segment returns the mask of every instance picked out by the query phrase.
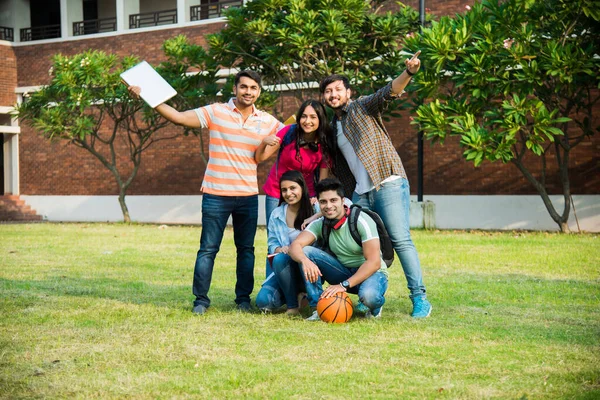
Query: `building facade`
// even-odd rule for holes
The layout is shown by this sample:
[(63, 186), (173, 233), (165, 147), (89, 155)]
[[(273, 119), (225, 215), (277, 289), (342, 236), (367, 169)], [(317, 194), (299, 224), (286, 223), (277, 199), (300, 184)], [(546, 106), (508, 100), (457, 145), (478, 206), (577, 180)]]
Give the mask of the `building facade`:
[[(59, 53), (70, 56), (93, 48), (122, 56), (135, 55), (155, 65), (165, 59), (160, 46), (167, 39), (183, 33), (195, 44), (206, 45), (205, 35), (220, 31), (225, 23), (221, 15), (226, 7), (242, 6), (241, 0), (0, 0), (0, 130), (3, 140), (0, 177), (1, 195), (19, 195), (48, 220), (121, 220), (121, 215), (116, 198), (118, 189), (111, 174), (92, 156), (84, 150), (58, 142), (49, 142), (27, 125), (21, 126), (10, 114), (14, 105), (22, 100), (24, 94), (48, 82), (52, 55)], [(457, 138), (449, 138), (443, 146), (424, 143), (423, 198), (435, 204), (424, 212), (434, 213), (432, 225), (442, 228), (528, 229), (556, 229), (536, 192), (512, 164), (485, 163), (478, 169), (464, 160)], [(181, 136), (164, 142), (145, 151), (140, 171), (128, 192), (127, 200), (133, 220), (150, 222), (199, 223), (201, 196), (199, 192), (204, 172), (199, 139), (192, 136)], [(575, 202), (575, 212), (570, 219), (573, 229), (598, 231), (600, 210), (600, 138), (597, 136), (578, 145), (572, 153), (571, 188)], [(417, 187), (417, 132), (409, 122), (409, 113), (385, 123), (405, 166), (414, 195)], [(444, 1), (427, 1), (427, 6), (434, 14), (443, 15), (462, 11), (471, 1)], [(561, 188), (551, 167), (548, 175), (550, 192), (554, 194), (553, 201), (561, 202)], [(297, 101), (283, 94), (283, 119), (296, 111)], [(264, 182), (273, 160), (259, 166), (259, 183)], [(533, 157), (528, 161), (534, 174), (540, 171), (539, 158)], [(417, 204), (413, 225), (419, 226), (424, 217)], [(173, 125), (166, 129), (175, 132), (180, 128)], [(418, 8), (418, 1), (405, 2)]]

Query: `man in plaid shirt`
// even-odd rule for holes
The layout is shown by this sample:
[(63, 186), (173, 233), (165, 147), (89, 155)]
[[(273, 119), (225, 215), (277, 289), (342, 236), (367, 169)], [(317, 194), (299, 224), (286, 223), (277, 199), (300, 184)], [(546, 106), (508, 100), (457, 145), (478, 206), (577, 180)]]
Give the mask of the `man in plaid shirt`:
[(418, 254), (410, 236), (409, 223), (410, 191), (408, 180), (399, 156), (384, 126), (381, 115), (387, 103), (401, 95), (413, 75), (420, 69), (419, 51), (411, 59), (405, 61), (406, 70), (387, 85), (371, 95), (352, 101), (350, 86), (347, 77), (340, 75), (331, 75), (320, 82), (320, 91), (326, 104), (336, 112), (332, 122), (334, 133), (335, 151), (334, 172), (343, 184), (346, 197), (352, 198), (353, 202), (378, 213), (385, 224), (403, 268), (413, 304), (412, 318), (424, 318), (430, 315), (432, 307), (427, 299)]

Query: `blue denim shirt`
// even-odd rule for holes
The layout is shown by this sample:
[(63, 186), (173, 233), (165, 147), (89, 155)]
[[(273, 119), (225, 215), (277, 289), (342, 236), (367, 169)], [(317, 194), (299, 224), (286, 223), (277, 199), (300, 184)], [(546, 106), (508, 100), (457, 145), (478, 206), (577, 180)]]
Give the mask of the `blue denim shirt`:
[(291, 243), (289, 239), (289, 229), (286, 220), (286, 215), (288, 204), (284, 203), (273, 210), (269, 221), (268, 230), (269, 234), (268, 239), (268, 253), (272, 255), (277, 247), (289, 246)]

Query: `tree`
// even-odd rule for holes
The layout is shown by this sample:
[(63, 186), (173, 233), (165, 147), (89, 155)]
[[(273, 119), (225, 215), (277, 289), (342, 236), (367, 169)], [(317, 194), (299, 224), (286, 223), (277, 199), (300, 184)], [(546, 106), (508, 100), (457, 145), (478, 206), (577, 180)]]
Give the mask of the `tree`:
[[(145, 150), (155, 143), (175, 136), (157, 136), (157, 131), (164, 127), (168, 122), (150, 109), (143, 101), (131, 98), (119, 75), (123, 71), (134, 65), (138, 61), (132, 57), (127, 57), (119, 61), (115, 55), (108, 55), (99, 51), (89, 51), (69, 57), (58, 54), (53, 57), (53, 64), (49, 72), (52, 82), (40, 90), (31, 94), (18, 109), (18, 118), (28, 122), (48, 140), (63, 140), (87, 151), (99, 160), (113, 175), (117, 184), (119, 193), (118, 197), (125, 222), (131, 222), (125, 199), (126, 192), (136, 176)], [(130, 172), (124, 174), (120, 165), (117, 144), (119, 139), (125, 140), (128, 151), (127, 157), (132, 165)]]
[(404, 68), (403, 60), (407, 57), (400, 52), (404, 38), (419, 28), (419, 16), (417, 11), (400, 3), (398, 12), (380, 12), (383, 1), (345, 0), (253, 0), (241, 8), (227, 10), (227, 26), (220, 32), (209, 36), (210, 54), (223, 65), (259, 70), (266, 81), (272, 84), (286, 85), (295, 92), (298, 98), (305, 98), (305, 89), (314, 90), (312, 84), (333, 73), (346, 74), (359, 91), (369, 92), (398, 75)]
[[(594, 134), (593, 111), (599, 99), (600, 71), (599, 27), (600, 11), (597, 1), (575, 0), (505, 0), (487, 0), (474, 6), (464, 14), (442, 18), (417, 36), (407, 40), (407, 47), (413, 50), (420, 49), (425, 71), (415, 77), (419, 98), (415, 124), (419, 124), (427, 139), (443, 142), (448, 135), (460, 136), (465, 158), (478, 166), (485, 160), (514, 164), (540, 195), (550, 215), (562, 232), (569, 232), (568, 221), (571, 204), (569, 173), (570, 153), (574, 147)], [(551, 202), (547, 186), (548, 156), (553, 156), (556, 163), (565, 207), (560, 213)], [(527, 167), (524, 157), (539, 156), (542, 172), (536, 176)]]
[[(179, 35), (165, 41), (162, 46), (163, 51), (167, 59), (155, 69), (177, 90), (178, 95), (171, 100), (171, 104), (178, 110), (186, 110), (193, 109), (217, 102), (227, 101), (229, 95), (233, 97), (233, 75), (220, 77), (221, 65), (219, 61), (208, 54), (202, 46), (190, 42), (186, 35)], [(256, 104), (260, 108), (272, 108), (276, 101), (276, 94), (268, 92), (262, 92)], [(204, 139), (201, 129), (183, 127), (185, 135), (193, 134), (199, 138), (202, 158), (206, 165), (208, 160), (204, 150)]]

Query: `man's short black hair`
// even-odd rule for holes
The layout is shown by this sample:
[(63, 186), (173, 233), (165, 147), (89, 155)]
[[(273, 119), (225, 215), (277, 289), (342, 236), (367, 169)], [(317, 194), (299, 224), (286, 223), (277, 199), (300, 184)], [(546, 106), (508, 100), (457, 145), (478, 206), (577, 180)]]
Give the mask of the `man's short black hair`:
[(257, 82), (260, 88), (261, 86), (261, 75), (257, 72), (249, 70), (245, 70), (238, 72), (235, 77), (234, 84), (236, 86), (237, 86), (241, 78), (242, 77), (246, 77), (251, 79)]
[(321, 193), (327, 191), (336, 191), (339, 196), (343, 199), (344, 197), (344, 190), (341, 182), (336, 178), (327, 178), (318, 182), (315, 186), (316, 194), (318, 199)]
[(342, 81), (346, 89), (351, 89), (350, 83), (347, 77), (343, 75), (337, 74), (333, 74), (321, 80), (319, 87), (321, 95), (325, 93), (324, 92), (327, 86), (334, 82), (338, 81)]

